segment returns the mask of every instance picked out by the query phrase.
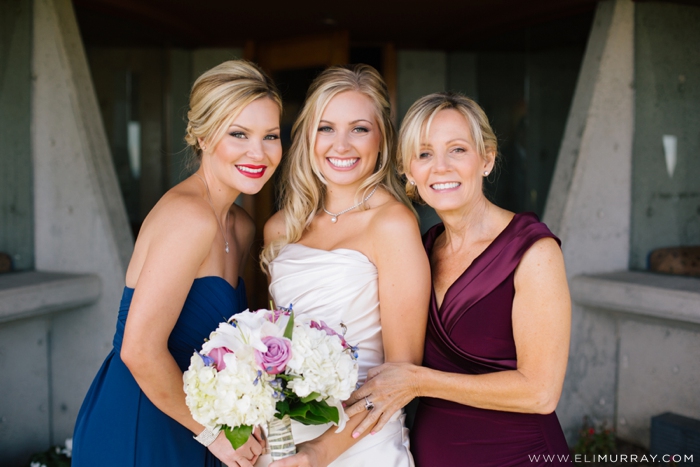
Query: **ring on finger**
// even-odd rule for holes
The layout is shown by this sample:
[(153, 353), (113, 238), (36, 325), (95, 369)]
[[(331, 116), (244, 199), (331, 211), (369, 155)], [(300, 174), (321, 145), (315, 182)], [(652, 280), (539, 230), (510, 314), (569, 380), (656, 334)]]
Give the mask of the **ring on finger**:
[(375, 407), (373, 402), (369, 400), (368, 396), (366, 396), (364, 397), (365, 401), (365, 407), (367, 411), (370, 411), (374, 409), (374, 407)]

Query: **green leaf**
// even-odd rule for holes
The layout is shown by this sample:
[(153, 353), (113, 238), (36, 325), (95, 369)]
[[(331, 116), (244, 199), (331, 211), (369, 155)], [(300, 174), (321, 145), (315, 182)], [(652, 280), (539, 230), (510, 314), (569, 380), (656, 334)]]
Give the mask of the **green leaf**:
[(290, 314), (288, 323), (285, 329), (283, 337), (284, 337), (291, 340), (292, 339), (294, 323), (294, 314), (293, 310), (290, 310)]
[(339, 419), (339, 412), (335, 407), (331, 407), (324, 401), (319, 402), (314, 401), (307, 403), (302, 403), (294, 404), (294, 406), (290, 407), (289, 414), (291, 418), (305, 425), (318, 425), (330, 422), (338, 423)]
[(282, 419), (284, 415), (286, 415), (290, 413), (290, 408), (289, 403), (287, 399), (279, 401), (276, 404), (276, 409), (278, 413), (274, 416), (279, 419)]
[(303, 403), (307, 403), (313, 401), (320, 396), (320, 394), (316, 392), (312, 392), (312, 393), (305, 397), (300, 399), (301, 402)]
[(227, 426), (224, 427), (225, 436), (230, 442), (234, 449), (238, 449), (246, 443), (253, 431), (253, 426), (242, 425), (232, 429)]
[(337, 424), (339, 421), (339, 413), (337, 408), (329, 406), (324, 400), (320, 402), (316, 402), (311, 404), (311, 412), (320, 417), (333, 422)]

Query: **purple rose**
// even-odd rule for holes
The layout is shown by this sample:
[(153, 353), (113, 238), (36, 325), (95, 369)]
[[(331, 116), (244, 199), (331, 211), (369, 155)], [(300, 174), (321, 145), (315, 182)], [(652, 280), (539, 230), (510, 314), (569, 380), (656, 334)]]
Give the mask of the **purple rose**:
[(256, 361), (264, 371), (270, 374), (277, 374), (282, 373), (285, 369), (287, 364), (291, 358), (291, 341), (286, 338), (269, 336), (262, 338), (262, 342), (266, 345), (268, 349), (265, 353), (255, 350), (255, 355)]
[(219, 371), (223, 371), (226, 367), (224, 356), (229, 353), (233, 353), (231, 350), (225, 347), (220, 347), (214, 349), (209, 352), (208, 356), (214, 360), (214, 364), (218, 372)]

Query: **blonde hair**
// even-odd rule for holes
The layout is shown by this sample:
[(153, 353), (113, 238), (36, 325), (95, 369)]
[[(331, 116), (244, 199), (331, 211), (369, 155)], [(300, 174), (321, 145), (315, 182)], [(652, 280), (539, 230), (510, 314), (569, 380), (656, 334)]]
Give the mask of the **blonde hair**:
[(224, 62), (202, 74), (195, 82), (190, 93), (190, 106), (187, 115), (188, 121), (185, 139), (192, 151), (195, 165), (201, 162), (202, 151), (200, 139), (212, 148), (217, 145), (230, 125), (245, 107), (256, 99), (266, 97), (272, 99), (282, 112), (282, 102), (280, 94), (272, 80), (256, 65), (244, 60), (234, 60)]
[(398, 175), (395, 153), (395, 131), (391, 118), (391, 110), (387, 87), (381, 76), (373, 67), (361, 64), (350, 67), (331, 67), (322, 72), (310, 86), (305, 103), (292, 129), (292, 144), (285, 161), (281, 179), (280, 194), (285, 223), (285, 236), (267, 245), (261, 254), (261, 266), (265, 271), (284, 245), (299, 241), (305, 230), (311, 223), (324, 201), (326, 182), (320, 169), (317, 165), (314, 150), (318, 126), (323, 113), (331, 99), (342, 92), (357, 91), (369, 97), (374, 104), (381, 137), (378, 167), (360, 186), (355, 196), (355, 202), (361, 201), (375, 185), (380, 184), (399, 201), (415, 212), (404, 191)]
[[(455, 110), (464, 116), (469, 126), (474, 143), (479, 154), (483, 157), (490, 151), (497, 155), (498, 147), (497, 139), (484, 111), (475, 101), (459, 93), (441, 92), (425, 96), (416, 101), (409, 109), (402, 123), (400, 131), (397, 151), (399, 162), (399, 171), (400, 175), (406, 175), (410, 169), (411, 160), (419, 154), (421, 146), (421, 140), (428, 134), (434, 117), (442, 110), (451, 109)], [(415, 201), (422, 201), (415, 186), (406, 181), (405, 188), (406, 194)]]

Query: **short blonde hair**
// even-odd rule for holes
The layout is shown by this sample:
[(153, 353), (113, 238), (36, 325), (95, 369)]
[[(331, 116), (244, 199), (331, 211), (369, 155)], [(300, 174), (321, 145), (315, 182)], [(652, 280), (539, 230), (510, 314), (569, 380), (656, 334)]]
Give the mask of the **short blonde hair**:
[(260, 257), (264, 271), (285, 244), (297, 242), (324, 203), (326, 182), (314, 156), (317, 129), (322, 115), (331, 99), (342, 92), (357, 91), (369, 97), (374, 104), (375, 114), (381, 134), (380, 149), (377, 168), (360, 186), (355, 197), (357, 202), (363, 199), (375, 185), (380, 184), (398, 200), (415, 212), (399, 180), (395, 155), (395, 131), (391, 118), (391, 107), (387, 87), (380, 74), (371, 66), (361, 64), (347, 67), (331, 67), (322, 72), (310, 85), (305, 103), (292, 129), (292, 144), (289, 152), (286, 156), (281, 181), (280, 194), (286, 229), (285, 237), (267, 246)]
[[(406, 175), (410, 170), (411, 160), (416, 157), (420, 151), (421, 141), (428, 133), (433, 119), (440, 111), (448, 109), (455, 110), (464, 116), (470, 128), (472, 137), (478, 153), (483, 157), (490, 152), (497, 156), (498, 150), (497, 139), (486, 115), (482, 108), (473, 100), (459, 93), (442, 92), (428, 95), (417, 100), (409, 109), (401, 125), (397, 150), (399, 162), (399, 174)], [(415, 187), (406, 181), (405, 190), (408, 196), (413, 200), (420, 201), (420, 197)]]
[(201, 138), (209, 147), (215, 147), (221, 139), (230, 125), (245, 107), (256, 99), (266, 97), (272, 99), (282, 112), (282, 102), (280, 94), (272, 80), (256, 65), (244, 60), (234, 60), (224, 62), (202, 74), (194, 83), (190, 95), (187, 130), (185, 139), (192, 151), (197, 162), (201, 162), (202, 149), (199, 142)]

